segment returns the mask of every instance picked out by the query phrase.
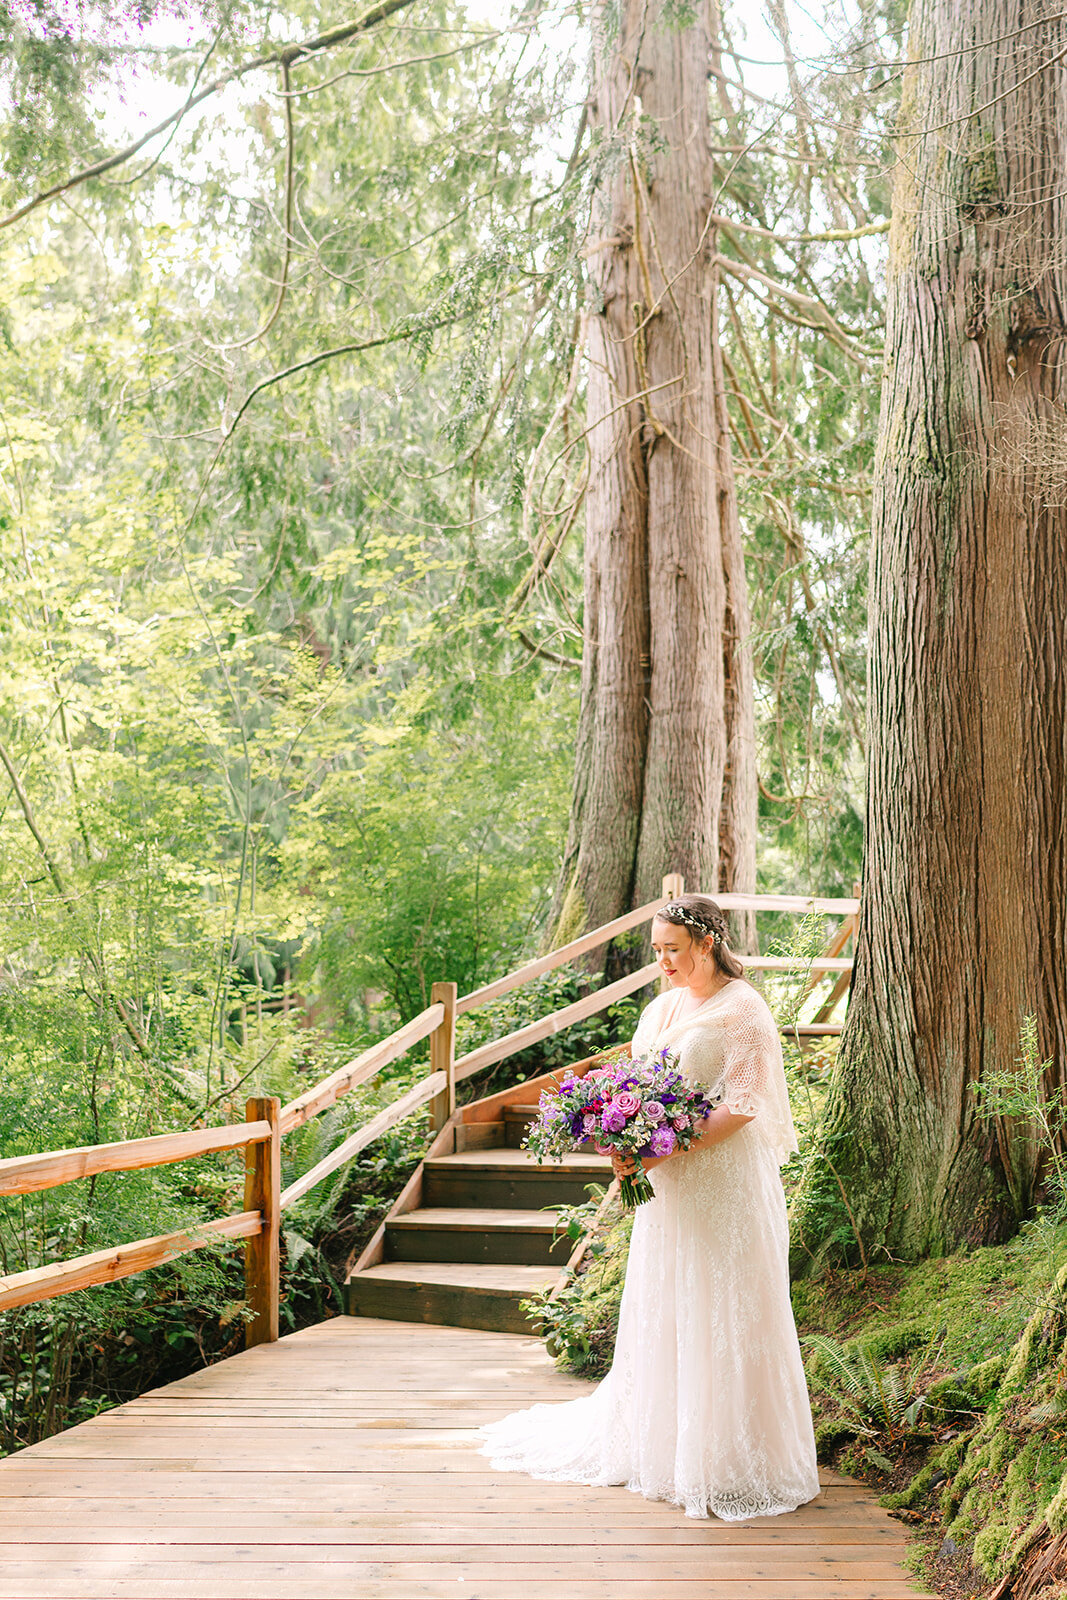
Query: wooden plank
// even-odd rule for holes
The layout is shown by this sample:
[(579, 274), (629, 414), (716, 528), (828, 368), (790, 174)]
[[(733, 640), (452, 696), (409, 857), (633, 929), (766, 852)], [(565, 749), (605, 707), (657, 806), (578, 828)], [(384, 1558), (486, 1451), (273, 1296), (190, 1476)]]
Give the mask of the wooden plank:
[(363, 1149), (447, 1087), (447, 1075), (442, 1072), (436, 1072), (421, 1080), (406, 1093), (388, 1105), (360, 1129), (339, 1145), (305, 1174), (287, 1187), (281, 1194), (281, 1210), (285, 1209), (303, 1196), (326, 1176), (353, 1159)]
[(528, 1047), (557, 1032), (606, 1008), (616, 1001), (653, 981), (659, 971), (657, 963), (653, 962), (637, 971), (576, 1001), (540, 1020), (470, 1052), (456, 1061), (455, 1078), (459, 1081)]
[[(358, 1593), (358, 1600), (456, 1600), (457, 1583), (469, 1580), (446, 1572), (438, 1576), (358, 1576), (342, 1568), (327, 1576), (298, 1577), (266, 1563), (215, 1563), (199, 1572), (186, 1567), (140, 1577), (112, 1574), (93, 1583), (92, 1575), (74, 1566), (60, 1574), (45, 1566), (20, 1562), (0, 1575), (0, 1600), (264, 1600), (352, 1600)], [(821, 1578), (804, 1581), (690, 1579), (666, 1583), (658, 1577), (634, 1577), (612, 1588), (619, 1600), (923, 1600), (905, 1576), (891, 1582)], [(477, 1583), (477, 1600), (561, 1600), (605, 1600), (604, 1580), (573, 1582), (515, 1575)]]
[[(354, 1584), (377, 1576), (433, 1580), (443, 1567), (459, 1569), (470, 1583), (501, 1581), (500, 1566), (522, 1565), (539, 1581), (576, 1582), (600, 1580), (613, 1586), (634, 1576), (636, 1550), (628, 1549), (623, 1560), (615, 1548), (589, 1550), (583, 1545), (544, 1548), (536, 1543), (513, 1547), (505, 1538), (496, 1546), (438, 1548), (429, 1552), (418, 1544), (385, 1544), (363, 1553), (345, 1544), (305, 1546), (284, 1543), (272, 1549), (260, 1546), (241, 1567), (243, 1577), (267, 1563), (342, 1570)], [(882, 1551), (853, 1546), (820, 1555), (760, 1546), (739, 1552), (725, 1548), (715, 1553), (716, 1580), (804, 1580), (825, 1571), (830, 1578), (849, 1577), (867, 1581), (899, 1581), (899, 1566)], [(116, 1557), (129, 1559), (129, 1545), (103, 1539), (97, 1543), (0, 1544), (1, 1570), (8, 1571), (21, 1562), (41, 1562), (58, 1571)], [(136, 1548), (136, 1561), (144, 1570), (162, 1575), (174, 1567), (189, 1571), (220, 1566), (218, 1546), (192, 1542), (178, 1545), (152, 1544)], [(701, 1576), (709, 1564), (706, 1548), (676, 1548), (657, 1552), (651, 1564), (663, 1583)]]
[(428, 1159), (426, 1165), (434, 1170), (446, 1171), (451, 1170), (483, 1171), (490, 1169), (508, 1169), (513, 1171), (554, 1174), (565, 1172), (587, 1172), (592, 1176), (601, 1176), (612, 1170), (610, 1158), (600, 1155), (591, 1149), (571, 1151), (560, 1158), (537, 1162), (526, 1152), (515, 1147), (501, 1146), (486, 1150), (465, 1152)]
[(353, 1088), (375, 1076), (377, 1072), (431, 1033), (443, 1019), (444, 1009), (440, 1004), (433, 1004), (407, 1023), (282, 1108), (281, 1117), (281, 1130), (284, 1135), (330, 1106)]
[(116, 1281), (164, 1263), (183, 1253), (200, 1248), (217, 1238), (240, 1239), (251, 1237), (260, 1231), (263, 1221), (256, 1211), (198, 1224), (195, 1231), (183, 1231), (141, 1240), (0, 1278), (0, 1311), (29, 1304), (102, 1283)]
[(455, 1037), (457, 986), (454, 982), (434, 982), (431, 989), (431, 1000), (444, 1006), (444, 1019), (430, 1036), (430, 1072), (443, 1073), (445, 1077), (445, 1088), (436, 1098), (433, 1105), (433, 1123), (435, 1131), (440, 1132), (456, 1112), (455, 1077)]
[[(201, 1475), (227, 1492), (246, 1492), (267, 1478), (287, 1479), (306, 1473), (326, 1492), (346, 1487), (350, 1493), (392, 1492), (404, 1496), (416, 1494), (421, 1498), (452, 1491), (446, 1484), (462, 1485), (463, 1496), (522, 1502), (522, 1490), (530, 1491), (516, 1476), (515, 1487), (501, 1484), (501, 1474), (486, 1470), (488, 1463), (475, 1453), (473, 1440), (465, 1448), (437, 1449), (419, 1441), (387, 1452), (358, 1447), (345, 1452), (336, 1440), (314, 1436), (288, 1451), (286, 1461), (262, 1460), (263, 1441), (249, 1438), (230, 1448), (225, 1437), (214, 1443), (205, 1439), (201, 1453), (162, 1452), (159, 1441), (142, 1441), (142, 1449), (109, 1443), (109, 1455), (95, 1455), (78, 1439), (48, 1451), (44, 1445), (22, 1453), (21, 1478), (1, 1486), (7, 1495), (36, 1482), (47, 1493), (46, 1485), (71, 1480), (92, 1494), (101, 1493), (101, 1483), (112, 1477), (129, 1491), (146, 1464), (171, 1493), (176, 1491), (188, 1474)], [(833, 1502), (834, 1490), (823, 1491), (826, 1504)]]
[(244, 1123), (186, 1131), (137, 1139), (9, 1158), (0, 1161), (0, 1194), (24, 1194), (49, 1188), (108, 1171), (132, 1171), (171, 1163), (268, 1139), (271, 1128), (264, 1122)]
[[(516, 1562), (541, 1567), (567, 1564), (578, 1578), (582, 1561), (618, 1562), (618, 1543), (607, 1539), (590, 1545), (583, 1530), (572, 1532), (569, 1541), (545, 1545), (531, 1529), (525, 1539), (517, 1539), (513, 1527), (497, 1525), (495, 1542), (439, 1539), (432, 1543), (392, 1532), (388, 1538), (372, 1545), (373, 1559), (384, 1564), (485, 1565)], [(758, 1574), (762, 1565), (775, 1564), (778, 1576), (813, 1576), (813, 1570), (840, 1563), (865, 1567), (892, 1562), (883, 1545), (871, 1542), (820, 1545), (815, 1555), (807, 1548), (761, 1540), (743, 1547), (723, 1546), (715, 1553), (716, 1576)], [(126, 1547), (131, 1541), (116, 1539), (110, 1529), (98, 1529), (80, 1540), (41, 1531), (34, 1539), (9, 1539), (5, 1530), (0, 1537), (0, 1567), (10, 1559), (36, 1559), (61, 1562), (79, 1562), (94, 1558), (101, 1547)], [(199, 1532), (177, 1539), (155, 1538), (139, 1558), (151, 1564), (164, 1564), (175, 1559), (174, 1544), (180, 1545), (180, 1559), (191, 1564), (213, 1562), (229, 1530), (219, 1528), (212, 1539)], [(368, 1561), (368, 1541), (334, 1534), (315, 1541), (305, 1558), (321, 1564)], [(662, 1576), (670, 1578), (674, 1568), (707, 1567), (708, 1545), (696, 1540), (674, 1545), (660, 1559)], [(265, 1559), (301, 1560), (301, 1543), (291, 1534), (261, 1529), (253, 1536)], [(627, 1549), (627, 1564), (644, 1543), (639, 1533)]]
[(257, 1211), (262, 1218), (262, 1228), (245, 1242), (245, 1295), (254, 1317), (245, 1326), (246, 1348), (277, 1341), (279, 1334), (280, 1255), (280, 1100), (276, 1097), (257, 1097), (247, 1100), (246, 1114), (249, 1121), (256, 1119), (266, 1122), (271, 1132), (267, 1143), (249, 1146), (246, 1152), (244, 1203), (246, 1211)]
[(601, 1052), (573, 1064), (568, 1068), (563, 1068), (529, 1079), (462, 1107), (459, 1114), (462, 1118), (464, 1128), (484, 1122), (502, 1127), (501, 1118), (512, 1103), (536, 1101), (543, 1090), (558, 1085), (567, 1070), (573, 1070), (576, 1076), (582, 1076), (593, 1065), (604, 1059), (606, 1052)]
[(234, 1546), (242, 1541), (267, 1560), (276, 1544), (306, 1544), (313, 1550), (335, 1546), (349, 1551), (353, 1559), (372, 1559), (377, 1548), (417, 1540), (426, 1560), (436, 1560), (435, 1549), (454, 1550), (462, 1543), (473, 1549), (494, 1550), (503, 1541), (523, 1540), (541, 1544), (549, 1551), (574, 1548), (581, 1540), (594, 1555), (621, 1547), (647, 1550), (647, 1569), (654, 1570), (656, 1550), (699, 1552), (706, 1572), (718, 1574), (720, 1556), (747, 1559), (750, 1548), (801, 1561), (813, 1572), (823, 1553), (831, 1550), (835, 1564), (845, 1565), (853, 1548), (876, 1552), (879, 1559), (900, 1563), (907, 1553), (904, 1541), (885, 1538), (876, 1524), (810, 1527), (785, 1540), (769, 1529), (729, 1523), (725, 1527), (736, 1531), (701, 1540), (679, 1532), (677, 1510), (673, 1522), (649, 1523), (637, 1517), (627, 1521), (598, 1505), (584, 1506), (597, 1525), (555, 1527), (562, 1507), (545, 1508), (539, 1527), (532, 1524), (533, 1513), (518, 1506), (499, 1509), (479, 1522), (456, 1514), (449, 1503), (406, 1511), (398, 1508), (346, 1523), (341, 1506), (324, 1515), (309, 1507), (292, 1512), (278, 1503), (275, 1529), (265, 1520), (249, 1525), (239, 1504), (222, 1501), (211, 1518), (210, 1510), (199, 1501), (187, 1516), (178, 1512), (160, 1517), (150, 1511), (139, 1521), (107, 1512), (95, 1526), (79, 1505), (64, 1504), (62, 1534), (42, 1521), (21, 1531), (5, 1528), (0, 1536), (4, 1543), (60, 1542), (83, 1527), (85, 1544), (121, 1542), (157, 1547), (198, 1542), (223, 1546), (220, 1554), (233, 1556)]
[(595, 929), (573, 941), (525, 964), (511, 973), (458, 999), (455, 1014), (461, 1015), (502, 995), (544, 973), (568, 962), (606, 943), (615, 937), (651, 919), (671, 896), (662, 895), (633, 911)]
[(672, 1526), (650, 1527), (624, 1522), (542, 1527), (484, 1518), (483, 1526), (455, 1522), (415, 1522), (398, 1516), (395, 1521), (345, 1525), (335, 1516), (292, 1515), (279, 1508), (255, 1521), (241, 1518), (239, 1509), (220, 1527), (218, 1507), (160, 1521), (152, 1503), (142, 1502), (139, 1513), (124, 1524), (109, 1509), (103, 1526), (79, 1507), (83, 1520), (58, 1526), (47, 1516), (22, 1515), (18, 1530), (3, 1529), (1, 1541), (9, 1560), (25, 1545), (212, 1545), (230, 1549), (242, 1543), (271, 1551), (280, 1546), (338, 1547), (351, 1551), (388, 1546), (406, 1539), (429, 1560), (439, 1560), (438, 1552), (469, 1551), (465, 1559), (479, 1559), (481, 1551), (495, 1552), (504, 1539), (507, 1551), (534, 1545), (541, 1551), (574, 1553), (621, 1546), (651, 1562), (657, 1549), (692, 1550), (706, 1568), (717, 1549), (758, 1550), (765, 1556), (785, 1548), (793, 1557), (817, 1547), (819, 1554), (842, 1562), (854, 1559), (891, 1559), (898, 1562), (906, 1550), (904, 1540), (870, 1528), (810, 1529), (783, 1538), (770, 1528), (753, 1529), (744, 1524), (708, 1524), (717, 1530), (714, 1537)]
[[(415, 1508), (381, 1505), (375, 1499), (362, 1504), (350, 1493), (307, 1495), (298, 1490), (291, 1505), (287, 1484), (255, 1503), (236, 1496), (195, 1493), (196, 1484), (187, 1484), (182, 1496), (147, 1496), (145, 1475), (136, 1494), (110, 1497), (40, 1495), (31, 1500), (16, 1496), (0, 1496), (6, 1535), (14, 1525), (41, 1523), (54, 1534), (58, 1520), (65, 1528), (84, 1521), (97, 1530), (128, 1518), (136, 1528), (146, 1522), (161, 1527), (208, 1524), (224, 1536), (231, 1520), (268, 1530), (306, 1525), (364, 1537), (367, 1529), (383, 1529), (390, 1540), (415, 1526), (435, 1530), (435, 1538), (498, 1539), (501, 1525), (498, 1508), (471, 1508), (460, 1500)], [(706, 1542), (861, 1542), (882, 1536), (903, 1543), (901, 1524), (892, 1521), (869, 1498), (862, 1501), (867, 1516), (821, 1508), (816, 1503), (786, 1517), (770, 1517), (739, 1523), (684, 1518), (672, 1507), (659, 1519), (646, 1514), (653, 1504), (628, 1493), (584, 1490), (571, 1485), (571, 1502), (554, 1500), (547, 1520), (540, 1515), (545, 1506), (519, 1504), (507, 1523), (508, 1531), (525, 1527), (547, 1537), (572, 1543), (575, 1533), (608, 1534), (613, 1529), (628, 1528), (634, 1538), (656, 1542), (667, 1537)], [(588, 1512), (595, 1502), (596, 1520), (592, 1524)]]
[(852, 958), (843, 958), (820, 956), (814, 957), (766, 956), (750, 955), (742, 952), (739, 957), (746, 970), (788, 971), (807, 970), (814, 972), (835, 971), (844, 974), (850, 973), (853, 966)]
[(510, 1232), (516, 1230), (545, 1232), (551, 1235), (557, 1223), (557, 1213), (552, 1210), (453, 1208), (418, 1208), (392, 1220), (393, 1229), (420, 1231), (428, 1227), (461, 1232)]
[(724, 910), (780, 911), (804, 914), (815, 912), (844, 916), (858, 912), (860, 901), (854, 897), (827, 898), (765, 894), (737, 894), (723, 893), (714, 895), (715, 902)]

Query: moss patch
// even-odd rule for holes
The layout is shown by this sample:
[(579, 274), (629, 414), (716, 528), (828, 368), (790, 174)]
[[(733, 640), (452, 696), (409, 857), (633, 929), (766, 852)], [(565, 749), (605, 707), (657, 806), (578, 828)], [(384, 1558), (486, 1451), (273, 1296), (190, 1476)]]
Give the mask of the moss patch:
[(858, 1438), (843, 1448), (832, 1437), (841, 1408), (815, 1362), (808, 1365), (818, 1436), (831, 1443), (826, 1457), (883, 1490), (883, 1504), (912, 1523), (919, 1536), (914, 1562), (922, 1580), (948, 1595), (970, 1594), (1022, 1568), (1067, 1521), (1067, 1237), (1033, 1230), (1010, 1245), (908, 1266), (892, 1266), (870, 1274), (832, 1274), (796, 1285), (795, 1302), (800, 1333), (829, 1331), (848, 1348), (860, 1343), (886, 1364), (906, 1359), (921, 1338), (943, 1329), (936, 1362), (924, 1376), (925, 1403), (907, 1452), (913, 1470), (904, 1473), (905, 1460), (889, 1463), (879, 1442)]

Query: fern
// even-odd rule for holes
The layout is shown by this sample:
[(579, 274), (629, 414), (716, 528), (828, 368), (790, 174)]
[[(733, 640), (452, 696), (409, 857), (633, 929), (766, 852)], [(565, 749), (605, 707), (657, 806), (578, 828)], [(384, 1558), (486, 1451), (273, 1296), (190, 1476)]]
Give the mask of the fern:
[(811, 1335), (803, 1342), (813, 1351), (834, 1392), (834, 1398), (856, 1426), (857, 1433), (868, 1438), (884, 1436), (893, 1444), (902, 1445), (908, 1437), (926, 1431), (921, 1424), (927, 1401), (925, 1377), (930, 1368), (936, 1365), (947, 1331), (940, 1328), (917, 1355), (903, 1362), (885, 1363), (863, 1345), (851, 1349), (824, 1335)]

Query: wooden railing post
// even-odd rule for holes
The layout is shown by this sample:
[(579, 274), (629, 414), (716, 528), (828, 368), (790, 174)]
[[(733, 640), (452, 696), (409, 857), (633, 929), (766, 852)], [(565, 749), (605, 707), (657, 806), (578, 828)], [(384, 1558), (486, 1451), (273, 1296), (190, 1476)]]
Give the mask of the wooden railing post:
[(277, 1340), (279, 1335), (280, 1245), (280, 1100), (276, 1097), (256, 1097), (246, 1101), (246, 1120), (267, 1121), (272, 1129), (269, 1139), (246, 1146), (244, 1207), (246, 1211), (259, 1210), (264, 1225), (258, 1234), (247, 1239), (245, 1249), (246, 1298), (254, 1315), (246, 1325), (245, 1338), (246, 1348)]
[(444, 1018), (430, 1036), (430, 1072), (444, 1071), (447, 1077), (447, 1088), (430, 1103), (434, 1130), (439, 1131), (455, 1110), (456, 1099), (455, 1086), (455, 1035), (457, 986), (455, 982), (434, 982), (431, 991), (431, 1004), (441, 1003), (444, 1007)]

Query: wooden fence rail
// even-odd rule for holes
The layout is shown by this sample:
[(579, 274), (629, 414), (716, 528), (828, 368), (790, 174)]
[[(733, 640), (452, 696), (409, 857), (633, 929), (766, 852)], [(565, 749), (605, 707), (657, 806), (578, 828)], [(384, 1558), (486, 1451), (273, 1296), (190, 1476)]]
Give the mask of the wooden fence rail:
[(164, 1263), (185, 1252), (197, 1249), (218, 1239), (242, 1239), (261, 1233), (262, 1217), (258, 1210), (206, 1222), (182, 1231), (140, 1240), (0, 1278), (0, 1310), (7, 1310), (127, 1277)]
[(233, 1148), (269, 1138), (271, 1130), (267, 1122), (256, 1121), (132, 1140), (0, 1160), (0, 1195), (16, 1195), (39, 1191), (104, 1172), (139, 1170)]
[[(129, 1276), (221, 1240), (245, 1240), (246, 1295), (251, 1313), (245, 1340), (250, 1345), (277, 1340), (279, 1329), (280, 1221), (283, 1211), (402, 1120), (429, 1103), (438, 1129), (455, 1113), (457, 1083), (600, 1011), (651, 982), (659, 970), (654, 962), (524, 1027), (482, 1045), (455, 1059), (456, 1018), (649, 922), (666, 901), (684, 892), (680, 876), (665, 877), (662, 896), (520, 967), (504, 977), (458, 998), (455, 983), (434, 983), (430, 1003), (420, 1014), (284, 1106), (274, 1096), (249, 1098), (243, 1123), (0, 1160), (0, 1197), (37, 1192), (100, 1173), (138, 1170), (244, 1147), (246, 1168), (243, 1212), (0, 1278), (0, 1312)], [(280, 1187), (281, 1138), (321, 1113), (428, 1037), (430, 1044), (429, 1073), (375, 1115), (284, 1190)], [(839, 915), (846, 919), (824, 952), (811, 962), (784, 957), (745, 957), (746, 967), (779, 972), (800, 965), (810, 967), (808, 991), (826, 971), (839, 976), (815, 1023), (797, 1030), (813, 1034), (839, 1031), (840, 1026), (823, 1022), (847, 984), (852, 961), (840, 955), (856, 928), (859, 899), (723, 894), (716, 897), (723, 909)]]
[(456, 1079), (462, 1080), (531, 1046), (571, 1025), (603, 1010), (616, 1001), (651, 983), (658, 975), (658, 965), (654, 962), (578, 1000), (537, 1021), (474, 1050), (459, 1059), (455, 1065)]

